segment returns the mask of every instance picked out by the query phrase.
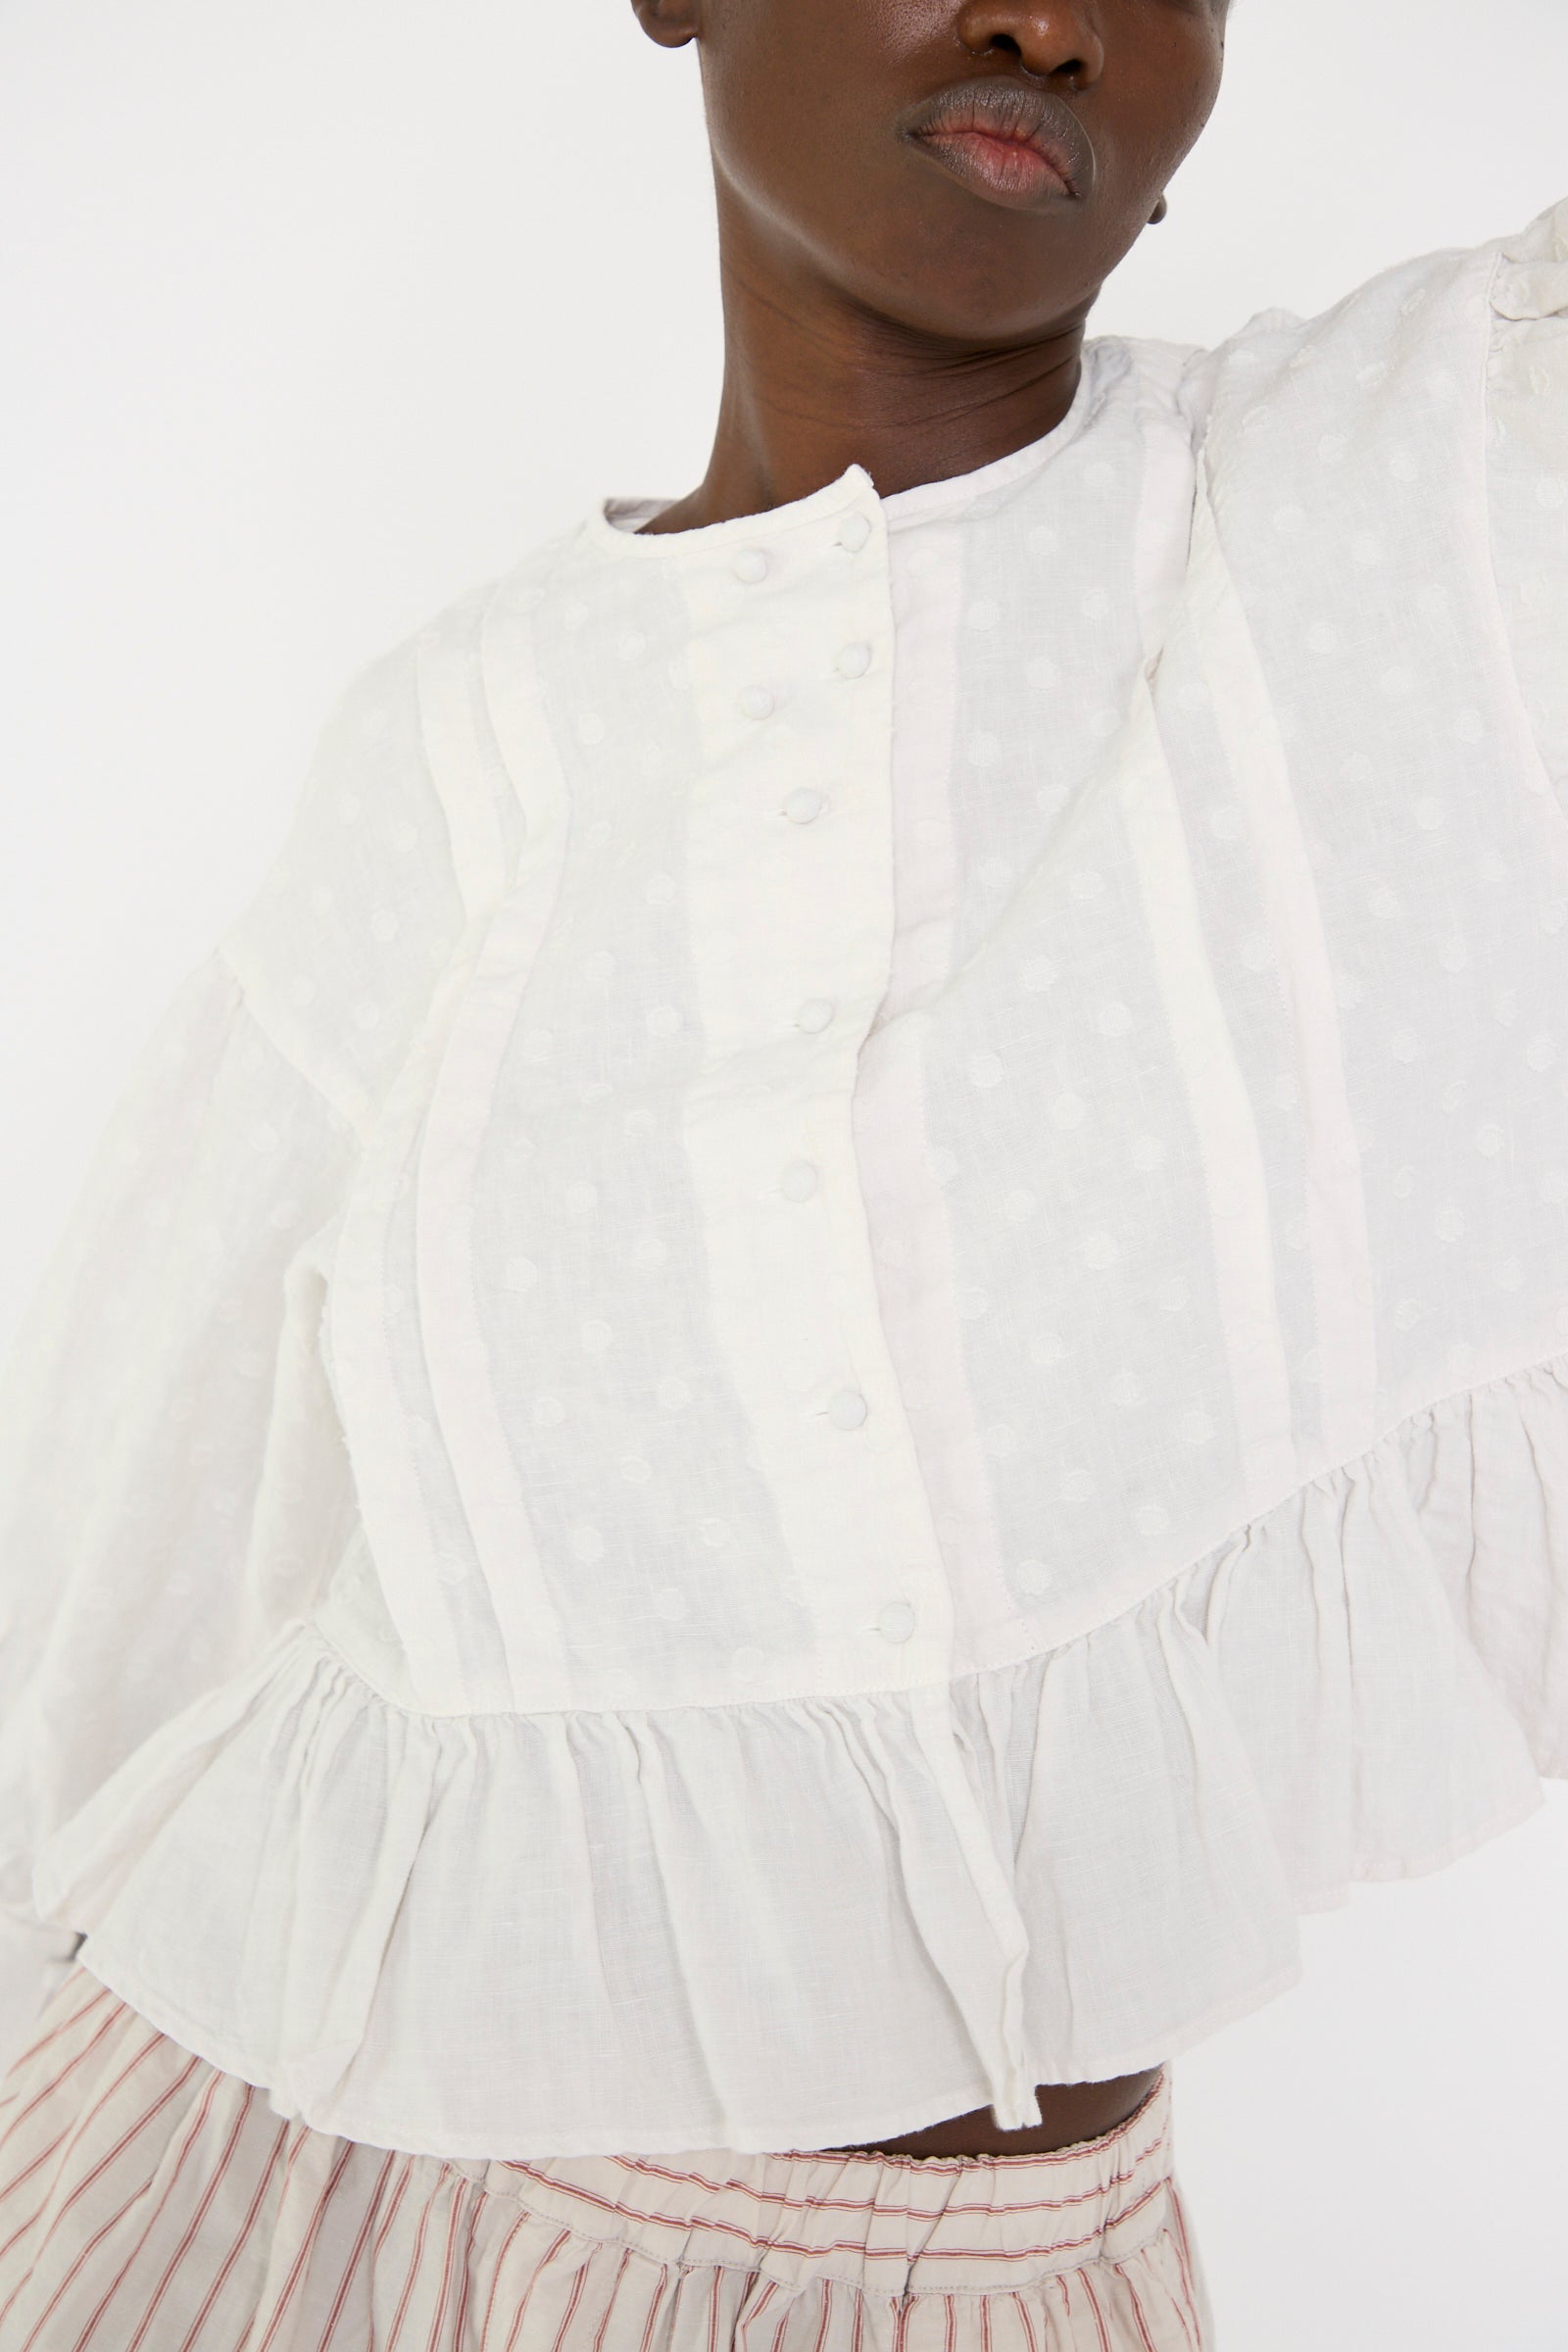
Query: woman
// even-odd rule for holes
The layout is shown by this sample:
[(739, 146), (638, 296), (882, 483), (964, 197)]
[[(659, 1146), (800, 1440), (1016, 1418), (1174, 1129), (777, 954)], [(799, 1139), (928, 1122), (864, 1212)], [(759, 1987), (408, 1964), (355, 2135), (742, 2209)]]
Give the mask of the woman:
[(1429, 1868), (1524, 1816), (1568, 1750), (1559, 1516), (1568, 1485), (1568, 1146), (1553, 1011), (1568, 986), (1568, 210), (1480, 251), (1413, 262), (1310, 323), (1269, 314), (1213, 354), (1083, 334), (1100, 284), (1151, 220), (1216, 98), (1226, 24), (1215, 0), (635, 0), (656, 42), (700, 45), (718, 190), (728, 360), (709, 472), (683, 500), (614, 498), (357, 678), (325, 730), (283, 856), (149, 1045), (15, 1355), (7, 1412), (5, 1809), (12, 2064), (0, 2092), (0, 2346), (292, 2347), (1009, 2346), (1171, 2352), (1210, 2338), (1171, 2159), (1167, 2059), (1293, 1978), (1296, 1913), (1359, 1878)]

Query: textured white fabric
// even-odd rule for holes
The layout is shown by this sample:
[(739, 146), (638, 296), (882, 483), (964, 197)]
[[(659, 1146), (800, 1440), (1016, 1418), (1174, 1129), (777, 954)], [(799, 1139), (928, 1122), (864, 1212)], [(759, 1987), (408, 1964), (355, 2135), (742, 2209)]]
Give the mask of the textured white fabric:
[(1291, 1980), (1298, 1906), (1443, 1861), (1525, 1814), (1568, 1757), (1568, 206), (1504, 244), (1413, 262), (1310, 323), (1267, 314), (1215, 353), (1102, 338), (1058, 430), (978, 472), (880, 499), (862, 468), (774, 512), (674, 536), (634, 533), (656, 502), (612, 501), (354, 681), (326, 731), (282, 857), (149, 1047), (17, 1352), (5, 1403), (3, 1790), (13, 2047), (80, 1930), (83, 1963), (169, 2034), (322, 2131), (439, 2156), (813, 2146), (878, 2137), (990, 2102), (1004, 2127), (1032, 2120), (1034, 2084), (1152, 2065)]

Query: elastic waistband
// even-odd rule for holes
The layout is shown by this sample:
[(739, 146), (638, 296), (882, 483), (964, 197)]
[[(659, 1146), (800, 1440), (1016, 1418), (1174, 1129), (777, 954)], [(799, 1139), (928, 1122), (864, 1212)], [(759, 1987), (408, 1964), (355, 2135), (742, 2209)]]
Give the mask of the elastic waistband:
[(510, 2198), (582, 2235), (625, 2242), (665, 2263), (743, 2266), (796, 2285), (820, 2276), (898, 2292), (1015, 2287), (1100, 2260), (1122, 2261), (1173, 2224), (1169, 2081), (1164, 2075), (1134, 2115), (1106, 2135), (1054, 2153), (999, 2157), (922, 2158), (810, 2151), (600, 2155), (462, 2163), (489, 2194)]

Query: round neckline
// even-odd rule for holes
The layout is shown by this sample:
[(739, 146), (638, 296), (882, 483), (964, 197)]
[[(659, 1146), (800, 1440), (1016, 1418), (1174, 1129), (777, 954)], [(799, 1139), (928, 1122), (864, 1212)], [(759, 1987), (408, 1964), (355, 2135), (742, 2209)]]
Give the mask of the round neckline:
[(612, 519), (612, 514), (649, 519), (674, 503), (675, 499), (613, 495), (601, 498), (585, 516), (584, 530), (600, 545), (614, 553), (672, 561), (687, 552), (703, 557), (738, 539), (753, 539), (761, 531), (773, 533), (827, 517), (862, 503), (866, 495), (877, 496), (865, 467), (854, 463), (842, 475), (803, 497), (759, 514), (725, 518), (713, 523), (673, 532), (648, 535), (637, 529), (625, 529)]
[(854, 462), (841, 475), (806, 495), (764, 511), (672, 532), (648, 534), (639, 527), (626, 528), (615, 516), (646, 522), (675, 503), (676, 499), (607, 493), (591, 507), (583, 522), (586, 535), (605, 550), (672, 562), (685, 553), (704, 558), (737, 540), (793, 529), (870, 502), (879, 507), (888, 527), (921, 521), (967, 504), (1037, 470), (1078, 435), (1087, 419), (1101, 373), (1099, 358), (1104, 338), (1085, 342), (1078, 383), (1068, 410), (1054, 427), (1031, 442), (965, 472), (880, 495), (866, 467)]

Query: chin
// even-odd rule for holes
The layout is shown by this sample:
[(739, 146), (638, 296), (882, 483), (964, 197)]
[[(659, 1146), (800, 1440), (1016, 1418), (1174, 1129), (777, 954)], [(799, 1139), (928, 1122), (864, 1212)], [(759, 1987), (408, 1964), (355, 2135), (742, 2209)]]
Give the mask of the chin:
[(863, 280), (852, 289), (857, 299), (880, 316), (922, 335), (947, 338), (969, 347), (1031, 341), (1075, 324), (1087, 315), (1097, 289), (1095, 282), (1079, 272), (1054, 275), (1040, 271), (1021, 293), (1018, 273), (990, 273), (956, 284), (949, 278), (933, 279), (928, 260), (911, 260), (906, 276), (882, 281)]
[[(1033, 216), (969, 198), (960, 222), (950, 218), (911, 228), (908, 215), (881, 250), (844, 255), (837, 275), (845, 291), (865, 309), (914, 331), (975, 344), (1036, 337), (1087, 316), (1102, 279), (1114, 265), (1104, 254), (1102, 237), (1088, 238), (1082, 218)], [(982, 238), (976, 216), (988, 215), (998, 233)]]

